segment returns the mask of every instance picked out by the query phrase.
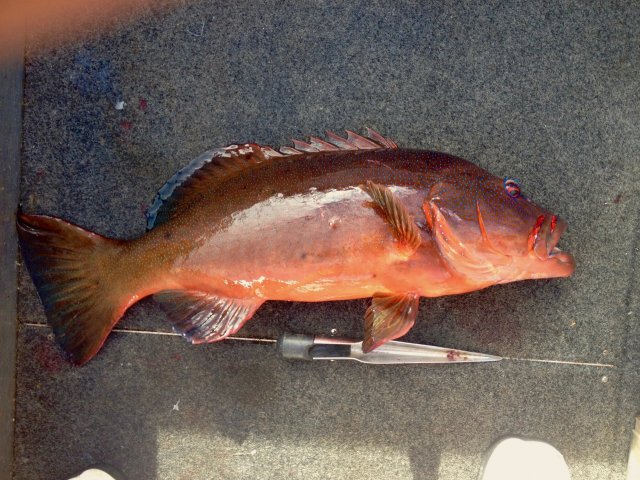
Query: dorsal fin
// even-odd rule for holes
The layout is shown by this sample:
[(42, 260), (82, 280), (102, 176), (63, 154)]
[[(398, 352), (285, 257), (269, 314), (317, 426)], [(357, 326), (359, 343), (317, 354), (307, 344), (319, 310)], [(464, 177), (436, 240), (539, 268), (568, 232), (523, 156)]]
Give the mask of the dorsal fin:
[(366, 138), (350, 131), (346, 131), (347, 137), (343, 138), (332, 132), (327, 132), (327, 141), (311, 136), (308, 142), (293, 139), (294, 147), (281, 147), (279, 152), (268, 146), (253, 144), (231, 145), (206, 152), (193, 160), (169, 179), (157, 193), (146, 214), (148, 230), (170, 218), (180, 200), (190, 191), (198, 193), (198, 185), (211, 185), (233, 176), (246, 169), (272, 159), (310, 153), (344, 150), (369, 150), (387, 148), (396, 149), (398, 144), (384, 137), (372, 129), (366, 128)]
[(369, 128), (365, 128), (366, 136), (364, 137), (346, 129), (347, 136), (345, 139), (330, 131), (326, 131), (327, 141), (311, 136), (308, 142), (293, 139), (294, 147), (281, 147), (279, 152), (285, 155), (298, 155), (306, 152), (307, 153), (342, 150), (369, 150), (385, 148), (395, 149), (398, 145), (393, 141), (384, 137), (377, 132)]
[(157, 193), (147, 212), (147, 230), (165, 221), (171, 216), (179, 200), (184, 199), (185, 194), (190, 191), (195, 193), (199, 191), (198, 186), (205, 183), (212, 184), (230, 177), (245, 169), (258, 164), (270, 158), (284, 156), (271, 148), (253, 144), (246, 144), (242, 145), (232, 145), (206, 152), (193, 160), (169, 179)]

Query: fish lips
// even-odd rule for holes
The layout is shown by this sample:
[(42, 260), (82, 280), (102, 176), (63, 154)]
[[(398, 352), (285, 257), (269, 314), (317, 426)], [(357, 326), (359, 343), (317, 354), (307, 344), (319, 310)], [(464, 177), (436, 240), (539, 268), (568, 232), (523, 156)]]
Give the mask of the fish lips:
[(548, 214), (540, 226), (535, 239), (533, 250), (537, 258), (545, 262), (553, 262), (554, 266), (559, 267), (560, 271), (558, 276), (568, 276), (572, 274), (575, 269), (575, 259), (570, 253), (562, 251), (557, 245), (568, 226), (564, 220)]

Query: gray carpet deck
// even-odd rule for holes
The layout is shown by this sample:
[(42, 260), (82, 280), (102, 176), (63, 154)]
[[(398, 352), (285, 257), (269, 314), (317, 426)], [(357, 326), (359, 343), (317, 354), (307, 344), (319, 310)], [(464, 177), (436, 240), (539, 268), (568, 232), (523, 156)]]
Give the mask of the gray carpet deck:
[[(372, 127), (407, 147), (441, 150), (473, 160), (494, 173), (520, 178), (528, 195), (568, 220), (570, 228), (560, 244), (575, 254), (579, 267), (571, 279), (515, 283), (456, 297), (422, 300), (418, 323), (405, 340), (497, 354), (519, 359), (484, 365), (375, 367), (338, 363), (290, 363), (278, 359), (272, 345), (236, 342), (194, 347), (177, 337), (130, 333), (113, 333), (100, 354), (84, 368), (69, 368), (47, 336), (42, 309), (24, 268), (19, 268), (19, 320), (15, 455), (16, 479), (60, 479), (94, 463), (110, 463), (132, 479), (356, 478), (433, 479), (475, 479), (485, 450), (501, 435), (516, 434), (547, 440), (564, 452), (575, 479), (623, 480), (634, 417), (640, 413), (640, 299), (640, 135), (640, 7), (631, 1), (608, 7), (567, 2), (541, 5), (515, 1), (495, 5), (297, 2), (292, 3), (198, 2), (147, 16), (93, 40), (39, 52), (28, 47), (25, 79), (21, 199), (24, 211), (57, 215), (103, 234), (129, 239), (144, 231), (144, 209), (164, 181), (196, 155), (209, 148), (247, 140), (276, 146), (328, 129)], [(360, 336), (366, 300), (318, 304), (266, 303), (240, 333), (245, 337), (274, 338), (283, 331)], [(129, 312), (119, 328), (168, 332), (165, 317), (151, 301), (143, 301)], [(579, 364), (539, 363), (530, 359), (567, 361)]]

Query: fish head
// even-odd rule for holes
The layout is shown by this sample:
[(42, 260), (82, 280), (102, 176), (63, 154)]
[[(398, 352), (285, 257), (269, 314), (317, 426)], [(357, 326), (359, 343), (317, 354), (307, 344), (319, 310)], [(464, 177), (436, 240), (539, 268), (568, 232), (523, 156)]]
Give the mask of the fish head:
[(559, 249), (558, 243), (567, 226), (566, 222), (553, 213), (537, 205), (523, 193), (517, 180), (494, 176), (470, 163), (467, 168), (461, 169), (432, 186), (424, 202), (424, 211), (434, 239), (443, 258), (451, 268), (478, 286), (522, 280), (571, 276), (575, 268), (575, 261), (572, 255)]

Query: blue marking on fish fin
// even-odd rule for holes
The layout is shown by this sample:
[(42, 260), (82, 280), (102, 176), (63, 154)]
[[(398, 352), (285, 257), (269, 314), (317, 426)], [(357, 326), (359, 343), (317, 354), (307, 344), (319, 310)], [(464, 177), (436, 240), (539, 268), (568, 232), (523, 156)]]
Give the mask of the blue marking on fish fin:
[(419, 306), (419, 295), (415, 293), (405, 293), (401, 294), (377, 294), (373, 297), (371, 306), (367, 310), (365, 316), (365, 331), (363, 345), (363, 351), (367, 353), (387, 342), (405, 335), (415, 323)]
[(168, 316), (173, 325), (173, 329), (193, 344), (208, 343), (218, 341), (237, 332), (262, 304), (263, 300), (254, 298), (244, 299), (235, 299), (198, 291), (174, 290), (167, 290), (155, 294), (154, 298)]
[(310, 153), (345, 150), (397, 148), (396, 143), (373, 130), (366, 128), (366, 138), (347, 130), (347, 138), (342, 138), (331, 132), (327, 133), (328, 142), (315, 137), (310, 137), (309, 142), (293, 141), (295, 147), (281, 147), (279, 152), (268, 146), (253, 144), (232, 145), (208, 151), (197, 157), (174, 175), (160, 188), (146, 213), (148, 231), (170, 218), (178, 206), (189, 202), (183, 197), (199, 198), (201, 191), (209, 188), (219, 182), (267, 160)]
[(146, 212), (147, 226), (147, 230), (151, 230), (155, 225), (161, 223), (158, 219), (160, 209), (163, 205), (173, 194), (176, 188), (180, 185), (196, 171), (203, 167), (206, 163), (210, 162), (217, 152), (213, 150), (204, 153), (191, 161), (188, 165), (178, 171), (159, 189), (154, 199)]
[(189, 164), (180, 170), (161, 187), (147, 211), (147, 231), (169, 219), (179, 206), (190, 203), (200, 197), (202, 192), (210, 190), (212, 186), (249, 168), (272, 158), (284, 156), (269, 147), (255, 144), (245, 144), (243, 145), (233, 145), (208, 151), (192, 160)]

